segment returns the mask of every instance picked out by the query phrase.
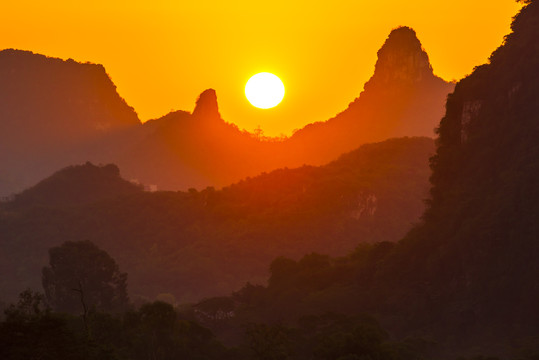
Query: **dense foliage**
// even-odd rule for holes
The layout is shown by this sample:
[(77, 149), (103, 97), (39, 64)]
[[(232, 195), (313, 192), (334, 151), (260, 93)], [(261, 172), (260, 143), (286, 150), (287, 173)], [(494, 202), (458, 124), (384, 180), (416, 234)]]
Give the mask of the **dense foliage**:
[(350, 317), (336, 314), (303, 317), (297, 326), (289, 327), (277, 324), (252, 323), (243, 328), (240, 343), (234, 347), (225, 347), (215, 337), (211, 331), (201, 326), (188, 316), (176, 310), (169, 304), (162, 302), (145, 303), (139, 309), (113, 315), (100, 312), (89, 313), (87, 326), (83, 326), (81, 319), (67, 314), (52, 312), (43, 301), (43, 295), (26, 290), (21, 294), (18, 304), (9, 306), (4, 320), (0, 322), (0, 357), (5, 360), (50, 359), (117, 360), (160, 360), (185, 359), (202, 360), (206, 359), (263, 360), (302, 360), (313, 359), (324, 360), (343, 359), (404, 360), (421, 359), (424, 349), (410, 341), (404, 342), (393, 342), (375, 320), (367, 316)]
[(187, 319), (181, 319), (171, 305), (161, 302), (147, 303), (139, 309), (114, 315), (100, 312), (93, 312), (88, 315), (87, 327), (80, 318), (65, 314), (50, 311), (39, 294), (27, 291), (22, 293), (19, 302), (8, 309), (4, 321), (0, 322), (0, 358), (7, 360), (48, 359), (119, 360), (123, 359), (140, 360), (152, 359), (163, 360), (183, 358), (188, 359), (227, 359), (227, 350), (215, 338), (210, 331)]
[[(80, 289), (80, 299), (83, 304), (80, 317), (52, 310), (46, 300), (51, 294), (45, 281), (44, 286), (48, 296), (27, 290), (20, 294), (18, 303), (10, 305), (5, 311), (5, 317), (0, 323), (0, 358), (7, 360), (32, 359), (134, 359), (232, 359), (241, 360), (318, 359), (322, 360), (345, 359), (402, 360), (422, 358), (426, 353), (424, 344), (416, 341), (394, 342), (373, 318), (368, 316), (349, 316), (333, 313), (302, 316), (296, 323), (285, 325), (274, 321), (256, 322), (254, 317), (244, 317), (245, 322), (236, 327), (237, 337), (234, 347), (224, 347), (215, 337), (211, 331), (199, 324), (201, 319), (214, 325), (227, 320), (238, 321), (236, 315), (239, 303), (248, 304), (246, 294), (252, 290), (252, 285), (247, 286), (232, 298), (223, 297), (207, 299), (191, 307), (184, 306), (178, 311), (171, 304), (159, 301), (142, 304), (137, 310), (124, 308), (121, 312), (103, 312), (104, 306), (90, 306), (89, 311), (84, 303), (92, 303), (98, 293), (99, 297), (107, 296), (107, 291), (97, 291), (89, 285), (101, 282), (100, 269), (107, 268), (99, 258), (106, 258), (106, 262), (116, 263), (107, 254), (88, 242), (69, 242), (51, 250), (51, 267), (58, 272), (62, 267), (57, 265), (58, 257), (69, 260), (74, 274), (80, 274), (81, 269), (87, 268), (79, 288), (69, 289), (74, 284), (66, 283), (67, 291)], [(286, 287), (283, 275), (293, 278), (299, 272), (319, 271), (320, 264), (329, 264), (329, 257), (312, 253), (297, 263), (292, 260), (278, 259), (272, 263), (272, 287)], [(95, 264), (85, 263), (84, 258), (95, 258)], [(262, 297), (270, 301), (273, 295), (266, 293)], [(259, 296), (265, 291), (259, 286)], [(58, 299), (53, 298), (59, 310)], [(75, 264), (78, 257), (81, 264)], [(72, 312), (73, 308), (65, 307)]]
[(66, 242), (49, 250), (49, 266), (43, 268), (42, 284), (49, 304), (57, 311), (72, 313), (86, 312), (90, 309), (96, 309), (101, 311), (116, 312), (126, 309), (128, 305), (127, 284), (127, 274), (121, 273), (117, 264), (108, 254), (89, 241), (81, 241), (77, 242)]

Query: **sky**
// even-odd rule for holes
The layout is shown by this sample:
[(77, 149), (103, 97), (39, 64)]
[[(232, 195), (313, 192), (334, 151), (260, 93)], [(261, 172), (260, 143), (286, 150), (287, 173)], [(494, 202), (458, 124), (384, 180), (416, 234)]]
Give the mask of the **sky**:
[[(0, 49), (12, 48), (32, 51), (49, 56), (103, 64), (122, 97), (136, 110), (142, 121), (160, 117), (173, 110), (192, 111), (199, 93), (211, 87), (216, 90), (221, 114), (225, 121), (235, 123), (240, 129), (253, 130), (259, 126), (266, 136), (287, 135), (311, 122), (327, 120), (346, 108), (361, 92), (364, 84), (373, 74), (377, 50), (381, 47), (391, 30), (399, 26), (412, 26), (428, 54), (435, 73), (446, 80), (458, 80), (470, 73), (474, 67), (487, 62), (489, 56), (503, 41), (503, 37), (510, 32), (510, 22), (522, 5), (510, 0), (469, 0), (435, 1), (431, 0), (339, 1), (287, 1), (137, 0), (97, 0), (84, 2), (71, 0), (22, 0), (5, 2), (0, 13)], [(281, 77), (287, 91), (281, 104), (271, 109), (258, 109), (249, 104), (243, 92), (247, 79), (259, 72), (271, 72)]]

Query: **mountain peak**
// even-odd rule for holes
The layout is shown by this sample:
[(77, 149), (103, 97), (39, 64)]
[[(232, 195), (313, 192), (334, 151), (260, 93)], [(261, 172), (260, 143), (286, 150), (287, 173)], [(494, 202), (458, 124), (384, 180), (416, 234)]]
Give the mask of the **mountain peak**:
[(202, 92), (196, 102), (195, 108), (192, 115), (196, 118), (201, 118), (220, 119), (220, 116), (218, 108), (217, 98), (216, 91), (210, 88)]
[(378, 57), (375, 67), (375, 72), (373, 77), (369, 83), (373, 81), (384, 84), (398, 82), (417, 82), (429, 77), (433, 76), (432, 68), (427, 54), (424, 50), (413, 29), (408, 27), (403, 26), (392, 30), (384, 44), (377, 53)]

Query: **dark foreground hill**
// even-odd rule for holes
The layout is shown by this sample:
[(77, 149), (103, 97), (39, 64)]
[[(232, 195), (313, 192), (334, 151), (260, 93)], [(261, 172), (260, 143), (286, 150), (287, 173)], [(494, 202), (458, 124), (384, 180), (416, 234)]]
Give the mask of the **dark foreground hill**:
[(397, 244), (381, 243), (371, 247), (359, 247), (354, 254), (344, 258), (334, 258), (313, 254), (305, 256), (302, 260), (276, 259), (271, 266), (271, 277), (267, 288), (247, 286), (233, 296), (237, 321), (260, 318), (270, 321), (292, 321), (303, 314), (328, 311), (377, 314), (393, 335), (404, 337), (417, 336), (437, 342), (442, 355), (452, 358), (462, 355), (497, 355), (502, 357), (535, 359), (539, 353), (539, 207), (539, 96), (539, 4), (532, 0), (517, 16), (512, 24), (513, 33), (506, 37), (505, 43), (493, 53), (488, 64), (479, 67), (469, 76), (459, 82), (447, 102), (447, 111), (440, 125), (436, 154), (431, 161), (432, 171), (432, 198), (422, 224), (416, 227)]
[[(194, 300), (206, 296), (230, 293), (248, 281), (265, 282), (267, 278), (267, 265), (277, 256), (299, 257), (308, 252), (316, 251), (343, 256), (361, 243), (388, 241), (402, 237), (419, 218), (424, 209), (423, 199), (427, 196), (429, 171), (428, 160), (434, 150), (433, 140), (426, 138), (401, 138), (364, 146), (323, 167), (306, 166), (295, 169), (281, 169), (246, 180), (220, 190), (209, 188), (202, 191), (174, 192), (141, 192), (137, 187), (122, 180), (114, 166), (96, 167), (90, 164), (63, 170), (4, 204), (0, 210), (1, 273), (12, 275), (1, 278), (0, 291), (3, 296), (12, 298), (27, 287), (40, 288), (41, 269), (47, 262), (47, 249), (69, 240), (90, 240), (108, 252), (129, 275), (129, 290), (132, 295), (142, 295), (152, 298), (161, 293), (172, 293), (180, 300)], [(72, 188), (84, 189), (83, 199), (70, 198)]]

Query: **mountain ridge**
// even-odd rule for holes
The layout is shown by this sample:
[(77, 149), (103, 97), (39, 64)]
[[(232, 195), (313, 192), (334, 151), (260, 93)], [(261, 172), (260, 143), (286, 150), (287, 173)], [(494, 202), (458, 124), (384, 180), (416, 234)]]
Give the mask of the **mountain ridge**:
[[(453, 86), (434, 75), (426, 53), (413, 30), (407, 27), (401, 27), (392, 31), (379, 52), (380, 57), (373, 76), (365, 85), (365, 89), (350, 105), (347, 109), (327, 121), (310, 124), (295, 132), (291, 137), (277, 140), (260, 139), (253, 135), (239, 130), (234, 124), (225, 122), (220, 116), (215, 91), (210, 89), (200, 94), (204, 101), (196, 106), (192, 115), (199, 119), (207, 117), (206, 121), (183, 122), (184, 129), (179, 122), (169, 123), (170, 129), (161, 128), (171, 139), (171, 146), (152, 156), (156, 158), (169, 157), (189, 163), (191, 170), (203, 174), (206, 180), (201, 186), (224, 186), (247, 176), (253, 176), (261, 172), (283, 167), (296, 167), (304, 164), (323, 165), (364, 143), (380, 141), (391, 137), (412, 136), (434, 136), (434, 130), (443, 113), (443, 102)], [(169, 167), (166, 172), (173, 172), (178, 175), (156, 174), (147, 182), (156, 182), (160, 177), (162, 183), (167, 183), (161, 188), (171, 188), (171, 184), (181, 177), (181, 171), (175, 171)], [(143, 169), (133, 169), (123, 166), (131, 171), (142, 173), (150, 173)], [(182, 158), (181, 154), (188, 154), (189, 159)], [(173, 134), (185, 134), (174, 138)], [(173, 118), (173, 113), (166, 116)]]
[[(3, 132), (14, 140), (9, 147), (4, 141), (4, 154), (12, 155), (1, 160), (7, 165), (4, 173), (0, 173), (0, 194), (6, 195), (16, 189), (20, 190), (65, 166), (90, 161), (97, 163), (117, 163), (128, 179), (136, 179), (143, 183), (155, 185), (160, 189), (174, 190), (212, 186), (222, 187), (258, 173), (284, 167), (296, 167), (304, 164), (317, 165), (325, 164), (365, 143), (380, 141), (392, 137), (430, 135), (443, 111), (443, 102), (452, 85), (423, 70), (418, 71), (422, 76), (419, 82), (403, 82), (391, 92), (378, 90), (369, 85), (345, 111), (326, 122), (308, 125), (287, 139), (270, 141), (240, 130), (237, 126), (222, 119), (219, 113), (216, 92), (211, 89), (202, 92), (192, 113), (175, 112), (141, 124), (133, 109), (128, 107), (118, 94), (102, 66), (80, 65), (99, 70), (107, 89), (114, 92), (114, 100), (130, 120), (125, 127), (102, 127), (103, 136), (96, 138), (90, 132), (74, 143), (70, 137), (60, 131), (56, 132), (62, 139), (45, 142), (47, 150), (39, 152), (31, 147), (22, 149), (16, 140), (24, 135), (24, 130), (18, 135), (10, 131)], [(399, 42), (413, 43), (412, 56), (424, 60), (413, 62), (409, 68), (398, 65), (399, 69), (418, 73), (416, 66), (430, 69), (428, 58), (414, 32), (409, 28), (399, 28), (392, 31), (381, 53), (383, 59), (395, 49), (400, 52)], [(92, 127), (101, 123), (97, 119), (111, 112), (97, 105)], [(382, 61), (370, 82), (380, 77), (380, 68), (387, 69), (387, 61)], [(2, 101), (0, 96), (0, 112), (11, 109), (12, 105)], [(48, 60), (66, 66), (76, 66), (74, 61)], [(13, 112), (12, 118), (25, 113), (19, 105)], [(6, 90), (18, 83), (13, 79), (4, 83)], [(49, 112), (49, 117), (67, 118), (61, 113)], [(27, 118), (47, 123), (37, 114)], [(10, 79), (7, 73), (8, 66), (3, 66), (4, 71), (0, 76)], [(62, 108), (62, 99), (58, 99), (54, 108)], [(35, 133), (46, 137), (47, 131)], [(436, 91), (426, 79), (430, 79)], [(431, 105), (419, 106), (420, 102)]]

